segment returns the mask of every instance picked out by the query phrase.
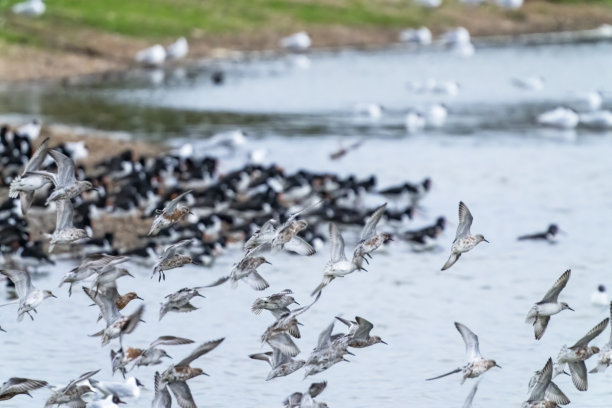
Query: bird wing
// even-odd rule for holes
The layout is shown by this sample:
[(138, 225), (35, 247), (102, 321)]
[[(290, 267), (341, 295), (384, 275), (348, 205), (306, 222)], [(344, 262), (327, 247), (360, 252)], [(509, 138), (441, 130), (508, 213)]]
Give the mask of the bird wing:
[(535, 320), (533, 324), (534, 326), (534, 331), (535, 339), (539, 341), (542, 337), (545, 331), (550, 320), (550, 316), (540, 316), (535, 319)]
[(346, 257), (344, 248), (345, 246), (344, 240), (336, 224), (330, 221), (329, 228), (329, 234), (331, 246), (331, 255), (330, 260), (334, 263), (347, 259)]
[(587, 372), (586, 366), (584, 361), (577, 362), (569, 362), (568, 365), (571, 373), (572, 381), (576, 387), (580, 391), (586, 391), (588, 387)]
[(543, 297), (542, 301), (551, 302), (556, 302), (559, 294), (563, 289), (566, 285), (569, 279), (572, 271), (568, 269), (560, 276), (552, 287), (548, 291)]
[(322, 381), (324, 382), (312, 383), (309, 388), (308, 393), (312, 398), (315, 398), (324, 391), (327, 385), (327, 381)]
[(150, 344), (151, 348), (155, 347), (159, 345), (181, 345), (193, 343), (195, 341), (188, 339), (179, 337), (171, 336), (160, 336), (154, 341)]
[(63, 200), (58, 200), (56, 204), (57, 213), (56, 224), (56, 231), (61, 231), (62, 229), (69, 228), (73, 226), (73, 221), (74, 209), (70, 199), (65, 199)]
[(0, 388), (0, 396), (7, 393), (14, 393), (18, 394), (33, 390), (46, 386), (48, 383), (45, 381), (30, 379), (26, 378), (12, 377), (4, 383), (2, 385)]
[[(272, 367), (274, 367), (273, 360), (273, 352), (267, 352), (263, 353), (258, 353), (249, 355), (249, 358), (264, 361), (268, 363)], [(273, 349), (276, 350), (278, 349)]]
[(367, 221), (362, 231), (360, 236), (360, 240), (363, 241), (370, 238), (376, 234), (376, 227), (381, 218), (385, 211), (387, 203), (385, 203), (378, 207), (377, 207)]
[(448, 259), (441, 269), (443, 271), (448, 269), (455, 264), (460, 257), (461, 255), (461, 253), (454, 253), (452, 251)]
[(62, 390), (63, 394), (71, 390), (72, 389), (80, 382), (90, 378), (97, 374), (100, 370), (99, 368), (98, 370), (90, 371), (83, 374), (77, 378), (69, 382)]
[(247, 276), (245, 280), (246, 280), (247, 284), (256, 290), (264, 290), (269, 287), (268, 283), (257, 271), (253, 269)]
[(602, 333), (607, 326), (610, 319), (606, 318), (594, 327), (582, 338), (570, 348), (578, 347), (582, 347), (587, 346), (589, 342)]
[(278, 349), (284, 354), (291, 356), (296, 356), (300, 351), (291, 338), (285, 333), (281, 333), (267, 339), (267, 343), (274, 349)]
[(555, 383), (551, 381), (545, 393), (545, 399), (555, 402), (558, 404), (563, 405), (569, 404), (570, 402), (569, 398), (565, 395)]
[(22, 174), (35, 170), (38, 170), (41, 166), (45, 159), (47, 154), (49, 137), (46, 137), (36, 150), (28, 162), (25, 166)]
[(76, 182), (75, 171), (75, 166), (73, 160), (57, 150), (51, 150), (47, 151), (55, 161), (58, 169), (57, 172), (57, 181), (59, 186), (65, 186)]
[(188, 356), (175, 365), (175, 367), (181, 367), (189, 365), (193, 361), (203, 355), (209, 352), (218, 346), (225, 339), (223, 338), (207, 342), (206, 342), (199, 346)]
[(479, 381), (473, 386), (473, 388), (472, 389), (466, 398), (465, 402), (464, 403), (463, 408), (472, 408), (472, 405), (474, 397), (478, 389)]
[(171, 397), (166, 384), (161, 381), (161, 377), (158, 371), (157, 373), (156, 371), (154, 379), (154, 386), (155, 394), (154, 399), (152, 404), (152, 408), (171, 408)]
[(179, 202), (188, 194), (193, 190), (187, 190), (179, 195), (169, 202), (163, 210), (162, 214), (166, 215), (174, 212)]
[(358, 316), (355, 318), (358, 325), (358, 326), (353, 336), (353, 338), (358, 338), (367, 339), (369, 336), (369, 334), (373, 327), (374, 327), (372, 323), (365, 319)]
[(528, 399), (529, 402), (535, 402), (543, 400), (545, 398), (545, 394), (548, 387), (551, 382), (552, 378), (553, 365), (552, 358), (549, 358), (547, 362), (538, 377), (535, 384), (531, 390)]
[(185, 381), (169, 382), (168, 386), (172, 391), (175, 397), (178, 404), (181, 408), (197, 408), (189, 387)]
[(455, 326), (460, 333), (465, 343), (466, 347), (466, 351), (467, 357), (470, 362), (482, 357), (479, 350), (479, 344), (478, 337), (471, 330), (461, 323), (455, 322)]
[(160, 258), (161, 259), (172, 257), (174, 255), (175, 255), (178, 250), (192, 243), (194, 241), (191, 239), (185, 239), (168, 246), (165, 248)]
[(288, 242), (284, 244), (284, 249), (289, 251), (294, 252), (300, 255), (309, 256), (313, 255), (316, 251), (309, 243), (302, 238), (297, 236), (293, 236)]
[(20, 300), (25, 299), (28, 293), (32, 288), (31, 279), (30, 275), (27, 271), (23, 270), (12, 270), (0, 270), (0, 274), (4, 275), (13, 282), (19, 298)]
[(92, 290), (83, 286), (83, 289), (90, 298), (99, 307), (107, 325), (107, 327), (112, 324), (115, 320), (121, 316), (117, 308), (116, 303), (117, 298), (110, 297), (105, 294), (101, 292), (96, 293)]
[(473, 221), (473, 217), (471, 213), (465, 203), (461, 201), (459, 204), (459, 212), (458, 210), (459, 218), (459, 223), (457, 228), (456, 239), (463, 236), (470, 234), (470, 229)]
[(43, 177), (47, 179), (55, 185), (53, 186), (58, 186), (58, 184), (57, 175), (53, 173), (47, 171), (37, 170), (32, 170), (27, 172), (26, 173), (25, 171), (24, 176), (35, 175)]
[(327, 348), (331, 346), (331, 336), (333, 329), (335, 321), (332, 321), (330, 325), (324, 330), (320, 333), (316, 349), (321, 350)]

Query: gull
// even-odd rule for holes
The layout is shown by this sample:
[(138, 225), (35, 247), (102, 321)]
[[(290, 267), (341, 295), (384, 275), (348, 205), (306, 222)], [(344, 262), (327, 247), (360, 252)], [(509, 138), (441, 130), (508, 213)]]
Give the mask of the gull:
[(260, 314), (262, 310), (266, 309), (267, 310), (273, 311), (287, 308), (291, 304), (295, 303), (299, 305), (292, 296), (289, 296), (293, 293), (290, 289), (286, 289), (282, 291), (264, 298), (259, 298), (255, 300), (250, 310), (255, 314)]
[(212, 287), (220, 285), (231, 279), (231, 284), (233, 288), (236, 288), (240, 280), (245, 280), (254, 290), (264, 290), (270, 286), (261, 275), (257, 272), (257, 268), (264, 263), (271, 264), (263, 257), (251, 257), (247, 255), (239, 263), (234, 265), (229, 275), (221, 277), (216, 281), (206, 287)]
[(370, 336), (370, 332), (374, 326), (371, 322), (359, 316), (355, 317), (355, 321), (349, 321), (339, 316), (335, 318), (349, 327), (348, 338), (348, 346), (355, 348), (364, 348), (379, 343), (388, 344), (378, 336)]
[(0, 386), (0, 401), (8, 400), (18, 395), (23, 394), (33, 397), (28, 392), (46, 386), (48, 383), (45, 381), (24, 378), (14, 377), (10, 378)]
[(346, 256), (344, 249), (345, 245), (344, 240), (336, 224), (332, 222), (329, 225), (329, 233), (331, 248), (330, 259), (325, 266), (323, 280), (315, 290), (311, 294), (311, 296), (321, 293), (322, 290), (337, 277), (343, 277), (359, 269), (359, 266), (354, 257), (349, 261)]
[(268, 362), (271, 367), (271, 369), (266, 378), (266, 382), (277, 377), (287, 376), (287, 375), (291, 374), (304, 366), (305, 362), (304, 360), (296, 360), (289, 356), (283, 353), (277, 348), (273, 348), (273, 352), (260, 353), (248, 355), (250, 358)]
[(348, 343), (348, 336), (342, 335), (332, 336), (335, 319), (331, 323), (319, 336), (317, 345), (307, 360), (305, 367), (305, 378), (310, 375), (314, 375), (326, 370), (337, 363), (343, 361), (349, 361), (344, 358), (344, 354), (351, 354), (347, 351)]
[(455, 322), (455, 326), (462, 336), (466, 346), (466, 350), (468, 361), (466, 365), (444, 374), (431, 378), (427, 379), (428, 381), (441, 378), (452, 374), (461, 372), (463, 376), (462, 379), (462, 384), (469, 378), (475, 378), (481, 375), (493, 367), (501, 367), (493, 360), (484, 359), (479, 350), (479, 341), (477, 336), (471, 330), (461, 323)]
[(92, 379), (89, 382), (93, 388), (102, 393), (104, 397), (113, 396), (128, 398), (139, 398), (141, 392), (140, 388), (145, 386), (135, 377), (130, 377), (124, 382), (105, 382)]
[(24, 175), (36, 170), (39, 170), (47, 155), (49, 138), (45, 138), (33, 154), (25, 166), (21, 174), (14, 179), (10, 184), (9, 193), (9, 198), (17, 198), (19, 195), (22, 213), (26, 214), (32, 203), (35, 191), (52, 182), (46, 177), (33, 174), (25, 178)]
[(109, 343), (111, 339), (119, 337), (122, 344), (122, 335), (131, 333), (136, 327), (141, 319), (144, 309), (144, 305), (141, 305), (135, 312), (128, 316), (124, 316), (119, 313), (116, 304), (116, 296), (102, 291), (95, 293), (90, 289), (83, 287), (85, 292), (99, 307), (104, 317), (106, 324), (106, 328), (92, 335), (92, 337), (102, 336), (102, 344), (103, 346)]
[(181, 59), (186, 57), (189, 49), (187, 41), (185, 37), (181, 37), (170, 45), (166, 47), (166, 58), (169, 60), (174, 60)]
[(159, 274), (158, 281), (165, 280), (165, 271), (177, 268), (193, 262), (191, 256), (177, 253), (178, 250), (192, 243), (193, 239), (185, 239), (174, 244), (167, 246), (164, 250), (158, 261), (154, 266), (151, 278), (152, 278), (157, 274)]
[(593, 111), (595, 112), (584, 113), (579, 115), (580, 123), (583, 126), (595, 129), (608, 129), (612, 128), (612, 112), (607, 110)]
[(15, 4), (11, 9), (14, 14), (27, 16), (30, 17), (37, 17), (43, 15), (46, 9), (46, 6), (42, 0), (30, 0)]
[(441, 128), (445, 123), (448, 115), (448, 111), (445, 105), (441, 104), (435, 104), (428, 106), (424, 113), (425, 122), (428, 127), (435, 128)]
[(563, 365), (567, 363), (569, 367), (573, 383), (579, 391), (586, 391), (588, 387), (587, 373), (585, 360), (600, 352), (599, 348), (595, 346), (588, 347), (588, 343), (604, 331), (610, 319), (606, 318), (594, 327), (581, 339), (569, 348), (564, 344), (557, 358), (558, 364)]
[(163, 229), (168, 227), (177, 222), (190, 212), (189, 206), (179, 205), (179, 203), (185, 196), (191, 192), (191, 190), (187, 190), (173, 199), (156, 215), (151, 228), (148, 234), (149, 236), (156, 235)]
[(360, 236), (360, 241), (356, 247), (353, 254), (353, 261), (359, 270), (364, 269), (362, 265), (364, 260), (368, 262), (365, 256), (371, 257), (371, 253), (378, 249), (381, 246), (392, 238), (391, 234), (383, 232), (379, 233), (376, 232), (376, 227), (386, 209), (387, 202), (376, 208), (376, 209), (366, 222)]
[(145, 49), (138, 52), (135, 57), (136, 61), (142, 63), (143, 65), (150, 66), (154, 67), (162, 65), (166, 58), (166, 50), (161, 44), (157, 44), (153, 46)]
[(17, 292), (19, 305), (18, 312), (18, 321), (21, 321), (26, 313), (33, 321), (34, 319), (30, 312), (33, 311), (36, 313), (36, 308), (46, 299), (50, 297), (57, 298), (51, 291), (38, 289), (32, 285), (30, 274), (26, 271), (18, 270), (0, 270), (0, 274), (6, 276), (15, 286)]
[[(604, 372), (612, 363), (612, 329), (609, 341), (600, 349), (598, 361), (596, 367), (589, 371), (591, 373), (597, 373)], [(612, 303), (610, 303), (610, 314), (612, 319)]]
[(353, 110), (355, 115), (357, 116), (374, 120), (378, 120), (382, 117), (384, 109), (381, 105), (373, 103), (359, 103), (354, 106)]
[(462, 253), (467, 252), (483, 241), (489, 243), (482, 234), (472, 235), (470, 231), (473, 219), (473, 217), (466, 205), (461, 201), (459, 204), (459, 224), (457, 228), (456, 236), (451, 248), (451, 253), (449, 258), (442, 268), (441, 271), (448, 269), (457, 262)]
[(78, 384), (92, 377), (101, 370), (96, 370), (94, 371), (86, 372), (76, 379), (72, 380), (63, 388), (56, 389), (46, 402), (44, 406), (46, 408), (56, 404), (61, 405), (67, 404), (70, 408), (85, 408), (86, 404), (81, 397), (85, 394), (93, 391), (89, 384), (79, 385)]
[(83, 192), (93, 188), (92, 182), (86, 181), (81, 181), (76, 179), (75, 174), (75, 165), (73, 160), (57, 150), (50, 149), (47, 153), (55, 160), (57, 167), (57, 174), (39, 170), (33, 170), (25, 175), (32, 174), (45, 177), (54, 184), (55, 189), (47, 199), (46, 205), (54, 201), (68, 200), (77, 196)]
[(571, 270), (568, 269), (559, 277), (551, 289), (548, 290), (542, 299), (533, 306), (528, 313), (525, 322), (534, 325), (535, 340), (541, 339), (547, 327), (551, 316), (560, 312), (566, 309), (574, 311), (567, 303), (558, 301), (558, 297), (560, 293), (566, 285), (571, 275)]
[(297, 316), (304, 313), (313, 305), (317, 302), (320, 297), (320, 293), (311, 304), (293, 310), (282, 314), (277, 319), (273, 324), (269, 326), (261, 337), (262, 343), (267, 342), (273, 349), (278, 348), (282, 353), (293, 357), (299, 354), (299, 350), (287, 334), (288, 333), (296, 338), (300, 338), (300, 335), (298, 327)]
[(400, 32), (398, 37), (400, 42), (406, 42), (415, 43), (419, 45), (430, 45), (432, 41), (432, 34), (430, 30), (426, 27), (422, 27), (418, 29), (407, 29)]
[(557, 385), (552, 382), (553, 372), (553, 365), (552, 358), (549, 358), (543, 369), (537, 372), (532, 385), (531, 384), (528, 400), (521, 406), (524, 408), (556, 408), (560, 404), (567, 405), (570, 401), (564, 393), (559, 389)]
[(311, 399), (316, 397), (324, 391), (327, 385), (326, 381), (317, 383), (312, 383), (309, 388), (305, 393), (298, 392), (294, 393), (285, 399), (283, 402), (285, 408), (301, 408), (301, 402), (307, 394)]
[(52, 234), (45, 234), (46, 237), (50, 239), (48, 252), (51, 253), (58, 244), (62, 245), (74, 243), (76, 241), (88, 238), (90, 238), (85, 230), (74, 227), (73, 223), (74, 209), (70, 199), (65, 199), (57, 201), (57, 209), (56, 228)]
[(70, 283), (69, 291), (69, 295), (71, 295), (72, 285), (77, 282), (88, 278), (96, 274), (101, 274), (113, 269), (116, 266), (129, 260), (130, 256), (116, 256), (104, 254), (90, 254), (81, 263), (80, 265), (74, 268), (64, 276), (59, 286), (60, 287), (65, 283)]
[(562, 129), (573, 129), (578, 125), (579, 121), (579, 116), (574, 110), (562, 107), (557, 107), (556, 109), (545, 112), (537, 116), (537, 121), (540, 125)]
[(169, 312), (175, 312), (182, 313), (189, 312), (199, 309), (190, 303), (191, 298), (198, 296), (205, 298), (205, 296), (201, 295), (198, 291), (204, 287), (195, 287), (193, 288), (183, 288), (174, 293), (165, 296), (165, 299), (161, 304), (159, 321)]
[(121, 400), (119, 396), (115, 395), (109, 395), (103, 399), (99, 399), (92, 402), (87, 405), (88, 408), (117, 408), (120, 406), (117, 404), (125, 404), (125, 402)]
[(162, 349), (156, 347), (159, 345), (184, 345), (193, 343), (194, 341), (189, 339), (172, 336), (161, 336), (151, 343), (147, 349), (138, 349), (128, 348), (128, 355), (132, 356), (139, 355), (133, 358), (134, 363), (133, 367), (140, 366), (145, 366), (161, 364), (163, 356), (164, 357), (172, 358)]
[(591, 91), (574, 96), (571, 102), (571, 107), (578, 111), (597, 111), (601, 108), (603, 101), (603, 97), (601, 92), (595, 91)]
[(206, 342), (199, 346), (188, 356), (175, 365), (170, 365), (160, 376), (160, 383), (165, 383), (172, 391), (178, 403), (181, 408), (191, 408), (196, 406), (192, 394), (186, 381), (197, 376), (205, 374), (202, 369), (189, 366), (194, 360), (216, 348), (225, 339), (222, 338), (217, 340)]
[(293, 34), (289, 36), (285, 37), (280, 40), (280, 45), (285, 49), (292, 52), (303, 52), (310, 48), (312, 41), (309, 35), (306, 32), (302, 31)]
[(405, 126), (407, 133), (416, 133), (421, 131), (425, 128), (426, 124), (426, 120), (424, 116), (420, 112), (416, 111), (411, 111), (406, 114), (404, 121)]

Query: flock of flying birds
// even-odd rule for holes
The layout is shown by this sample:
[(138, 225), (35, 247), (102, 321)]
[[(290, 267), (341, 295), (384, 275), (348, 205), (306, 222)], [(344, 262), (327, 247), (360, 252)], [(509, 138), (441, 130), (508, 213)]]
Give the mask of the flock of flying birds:
[[(323, 372), (354, 354), (353, 349), (388, 343), (372, 333), (374, 325), (359, 315), (353, 321), (337, 316), (319, 336), (317, 343), (307, 359), (297, 359), (300, 351), (294, 340), (301, 338), (298, 318), (316, 304), (328, 286), (337, 279), (367, 268), (377, 250), (398, 235), (422, 250), (431, 245), (444, 229), (445, 221), (442, 217), (432, 226), (399, 234), (376, 231), (383, 218), (386, 226), (395, 216), (385, 203), (372, 210), (357, 214), (348, 212), (340, 214), (335, 206), (340, 198), (337, 188), (326, 195), (313, 194), (311, 189), (295, 201), (301, 209), (288, 216), (270, 216), (244, 241), (242, 258), (236, 262), (229, 272), (208, 285), (182, 289), (161, 299), (159, 321), (168, 313), (185, 313), (198, 309), (192, 303), (203, 288), (218, 286), (228, 282), (234, 287), (241, 281), (259, 292), (270, 286), (258, 269), (270, 262), (266, 258), (283, 251), (302, 256), (312, 256), (317, 250), (316, 240), (303, 238), (309, 227), (309, 217), (316, 213), (321, 219), (327, 213), (331, 257), (323, 269), (322, 281), (312, 292), (313, 301), (303, 306), (299, 305), (290, 289), (256, 299), (251, 308), (255, 315), (267, 309), (276, 320), (261, 334), (261, 343), (269, 347), (269, 351), (249, 355), (251, 359), (266, 361), (271, 367), (265, 380), (290, 375), (304, 368), (304, 378)], [(112, 371), (125, 375), (134, 367), (162, 364), (169, 355), (160, 346), (192, 344), (194, 340), (173, 336), (161, 336), (144, 348), (126, 347), (124, 341), (143, 321), (144, 309), (142, 305), (129, 315), (121, 312), (132, 300), (141, 299), (134, 291), (120, 295), (117, 280), (131, 274), (122, 266), (131, 259), (131, 255), (98, 253), (87, 256), (61, 280), (60, 287), (67, 283), (70, 296), (76, 283), (100, 310), (99, 320), (104, 318), (105, 328), (91, 335), (99, 337), (103, 347), (117, 341), (119, 348), (110, 350)], [(91, 181), (77, 179), (74, 161), (58, 149), (50, 149), (45, 138), (10, 185), (10, 197), (19, 198), (20, 209), (25, 214), (30, 208), (37, 193), (49, 191), (43, 205), (55, 206), (56, 224), (55, 231), (47, 236), (49, 254), (58, 246), (78, 246), (89, 238), (87, 231), (74, 225), (73, 200), (95, 187)], [(598, 364), (590, 373), (603, 372), (612, 362), (612, 339), (602, 350), (588, 344), (608, 326), (609, 319), (604, 319), (571, 347), (563, 346), (555, 362), (550, 358), (530, 381), (530, 392), (524, 407), (555, 407), (570, 401), (551, 380), (568, 368), (577, 390), (586, 391), (588, 382), (585, 360), (598, 353)], [(54, 389), (45, 406), (93, 407), (112, 408), (124, 402), (121, 398), (138, 398), (142, 384), (132, 376), (122, 382), (105, 382), (94, 379), (99, 370), (83, 373), (65, 386)], [(188, 356), (154, 375), (154, 408), (166, 408), (172, 405), (171, 392), (180, 408), (197, 407), (187, 381), (204, 373), (202, 369), (192, 366), (195, 360), (213, 350), (223, 342), (222, 338), (201, 343)], [(154, 214), (148, 236), (149, 240), (187, 224), (197, 209), (187, 203), (195, 191), (187, 190), (164, 202)], [(25, 268), (0, 270), (14, 284), (18, 299), (17, 317), (20, 322), (26, 316), (33, 320), (37, 309), (45, 299), (56, 297), (51, 291), (38, 289), (32, 283), (30, 273)], [(526, 321), (533, 326), (536, 340), (541, 339), (552, 316), (571, 307), (557, 299), (572, 274), (568, 269), (529, 312)], [(498, 364), (494, 360), (486, 359), (480, 354), (478, 337), (465, 325), (456, 321), (455, 325), (466, 345), (468, 364), (429, 380), (461, 372), (463, 380), (477, 378)], [(153, 265), (151, 278), (165, 280), (167, 271), (195, 262), (188, 248), (199, 245), (195, 237), (170, 241)], [(470, 233), (473, 217), (465, 203), (460, 202), (458, 227), (448, 259), (441, 269), (445, 270), (453, 266), (461, 256), (486, 240), (483, 235)], [(408, 198), (414, 209), (431, 188), (431, 179), (417, 184), (408, 183), (377, 192), (391, 200)], [(317, 401), (327, 382), (313, 383), (306, 391), (293, 393), (284, 402), (284, 406), (298, 408), (327, 407), (326, 402)], [(12, 377), (0, 387), (0, 402), (48, 385), (46, 381)], [(359, 240), (348, 257), (339, 223), (363, 224)], [(554, 240), (560, 230), (554, 223), (543, 233), (521, 236), (520, 240), (536, 239)], [(48, 156), (55, 164), (56, 172), (42, 169)], [(333, 333), (336, 320), (346, 326), (345, 332)], [(475, 385), (464, 406), (470, 406), (477, 389)], [(411, 216), (412, 211), (398, 211), (405, 216)], [(359, 187), (367, 192), (365, 183)]]

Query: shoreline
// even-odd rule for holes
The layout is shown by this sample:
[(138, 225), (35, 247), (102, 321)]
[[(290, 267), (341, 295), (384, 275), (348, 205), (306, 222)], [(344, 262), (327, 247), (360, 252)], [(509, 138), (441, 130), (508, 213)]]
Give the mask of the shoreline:
[[(487, 5), (470, 9), (467, 5), (458, 10), (455, 4), (434, 10), (423, 19), (422, 24), (430, 28), (434, 36), (454, 27), (463, 26), (469, 30), (476, 45), (538, 44), (555, 42), (607, 40), (612, 38), (612, 27), (598, 31), (600, 27), (612, 23), (612, 8), (601, 4), (588, 5), (558, 4), (536, 1), (527, 3), (518, 11), (504, 11)], [(77, 36), (58, 36), (36, 46), (3, 41), (0, 37), (0, 51), (4, 57), (0, 65), (0, 84), (6, 84), (42, 81), (70, 83), (72, 78), (90, 75), (102, 76), (144, 67), (135, 62), (133, 58), (136, 52), (158, 42), (162, 44), (171, 43), (172, 39), (150, 40), (97, 31), (89, 28), (80, 28)], [(341, 25), (297, 26), (289, 30), (272, 27), (236, 33), (212, 35), (193, 30), (188, 39), (190, 49), (188, 59), (161, 66), (165, 68), (197, 64), (204, 60), (208, 61), (248, 58), (282, 54), (277, 41), (283, 36), (295, 31), (306, 30), (313, 39), (312, 52), (348, 49), (375, 49), (400, 46), (398, 35), (403, 28), (374, 26), (360, 27)], [(46, 38), (50, 33), (37, 26), (32, 33)]]

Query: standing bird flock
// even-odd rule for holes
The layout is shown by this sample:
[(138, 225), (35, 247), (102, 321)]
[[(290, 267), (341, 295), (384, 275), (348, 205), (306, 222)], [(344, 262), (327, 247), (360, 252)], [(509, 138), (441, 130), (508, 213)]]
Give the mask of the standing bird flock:
[[(129, 314), (120, 313), (131, 300), (141, 299), (135, 292), (120, 295), (118, 278), (131, 275), (128, 269), (119, 266), (138, 257), (151, 260), (152, 276), (164, 280), (166, 271), (191, 263), (204, 268), (203, 255), (214, 258), (212, 249), (223, 249), (230, 237), (245, 241), (243, 256), (212, 284), (182, 289), (161, 299), (159, 321), (169, 312), (192, 312), (198, 309), (190, 302), (205, 288), (214, 287), (230, 281), (234, 287), (242, 280), (258, 292), (274, 285), (263, 278), (258, 269), (278, 256), (311, 256), (317, 252), (317, 242), (326, 239), (316, 231), (321, 224), (329, 229), (330, 258), (323, 268), (323, 281), (312, 293), (314, 300), (303, 306), (299, 305), (290, 288), (257, 299), (252, 304), (253, 314), (267, 309), (274, 318), (259, 338), (270, 350), (252, 354), (249, 358), (267, 362), (271, 368), (261, 379), (270, 380), (304, 370), (304, 377), (319, 374), (355, 355), (351, 350), (386, 343), (380, 336), (371, 334), (375, 326), (360, 315), (351, 320), (330, 313), (331, 323), (323, 328), (310, 355), (302, 360), (296, 340), (301, 338), (299, 318), (317, 305), (332, 281), (368, 267), (377, 274), (373, 253), (397, 236), (425, 250), (442, 235), (447, 222), (440, 216), (432, 226), (393, 233), (376, 230), (389, 228), (398, 213), (412, 216), (430, 190), (431, 179), (374, 192), (375, 180), (341, 179), (333, 175), (302, 172), (287, 176), (279, 168), (250, 165), (222, 177), (215, 173), (216, 159), (204, 158), (197, 163), (169, 155), (160, 160), (137, 160), (122, 154), (99, 165), (117, 175), (119, 188), (111, 188), (101, 180), (85, 180), (70, 157), (56, 149), (50, 149), (46, 139), (37, 151), (21, 162), (26, 168), (15, 171), (12, 185), (14, 205), (29, 208), (47, 206), (56, 213), (56, 229), (49, 237), (49, 253), (57, 245), (76, 253), (89, 236), (83, 228), (75, 227), (75, 218), (93, 217), (92, 208), (100, 208), (94, 197), (83, 212), (73, 211), (96, 184), (93, 195), (104, 195), (115, 211), (141, 209), (145, 217), (152, 218), (148, 234), (142, 233), (143, 248), (129, 251), (87, 255), (78, 266), (66, 274), (59, 285), (80, 283), (86, 295), (100, 310), (106, 326), (93, 335), (101, 337), (103, 347), (114, 342), (120, 347), (110, 351), (112, 371), (126, 374), (137, 367), (162, 364), (169, 354), (158, 346), (191, 344), (193, 340), (170, 335), (161, 336), (144, 348), (128, 347), (129, 336), (143, 323), (145, 308), (142, 304)], [(526, 407), (547, 407), (570, 402), (552, 379), (567, 368), (577, 389), (584, 392), (588, 386), (586, 360), (599, 354), (597, 365), (590, 373), (603, 372), (611, 362), (610, 342), (601, 348), (589, 345), (610, 323), (606, 318), (570, 347), (562, 346), (555, 363), (551, 358), (532, 378)], [(100, 370), (85, 373), (54, 391), (45, 406), (108, 407), (139, 397), (141, 382), (134, 377), (118, 383), (94, 379)], [(223, 343), (224, 338), (202, 343), (183, 359), (156, 372), (153, 379), (153, 407), (168, 408), (174, 399), (181, 408), (197, 406), (187, 381), (206, 373), (191, 364)], [(18, 297), (18, 319), (31, 314), (53, 293), (34, 287), (26, 265), (21, 268), (4, 268), (0, 272), (15, 285)], [(527, 321), (534, 326), (536, 340), (542, 338), (551, 316), (565, 309), (574, 310), (557, 299), (571, 277), (569, 269), (528, 313)], [(466, 346), (467, 364), (431, 380), (457, 373), (462, 373), (462, 381), (480, 377), (498, 364), (480, 354), (479, 338), (465, 324), (454, 322)], [(473, 217), (466, 205), (460, 201), (457, 233), (443, 271), (454, 265), (462, 254), (475, 248), (485, 237), (470, 233)], [(284, 401), (286, 407), (326, 407), (327, 403), (317, 400), (327, 383), (315, 383), (305, 392), (295, 392)], [(45, 386), (45, 381), (12, 377), (0, 387), (0, 400), (13, 398)], [(150, 197), (153, 178), (159, 187), (169, 173), (185, 181), (208, 179), (202, 186), (179, 189), (179, 184), (167, 184), (168, 194)], [(361, 204), (367, 194), (410, 201), (406, 210), (390, 211), (385, 203), (369, 211)], [(362, 228), (349, 261), (345, 252), (345, 242), (340, 226), (358, 226)], [(559, 230), (522, 237), (518, 239), (550, 240)], [(333, 333), (336, 320), (347, 326), (345, 332)], [(55, 163), (56, 172), (43, 166), (47, 156)], [(466, 401), (470, 407), (477, 389), (475, 384)], [(156, 256), (156, 248), (165, 245), (163, 253)], [(8, 216), (15, 220), (19, 215), (11, 210)]]

